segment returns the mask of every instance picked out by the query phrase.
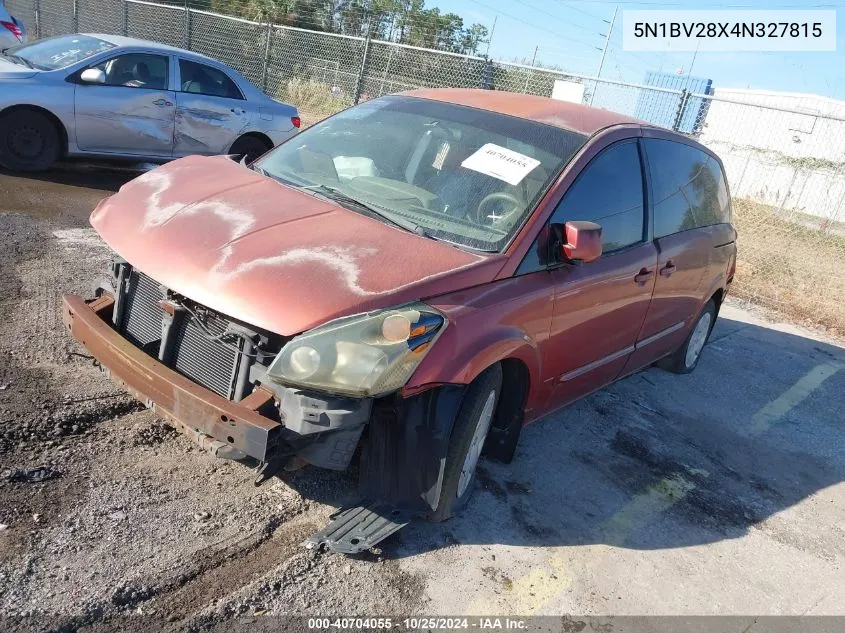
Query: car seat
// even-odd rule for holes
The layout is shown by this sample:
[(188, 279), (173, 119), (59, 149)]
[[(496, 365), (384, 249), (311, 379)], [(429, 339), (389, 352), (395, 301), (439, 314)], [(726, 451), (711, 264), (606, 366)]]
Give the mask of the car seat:
[(132, 75), (135, 80), (144, 84), (149, 83), (150, 77), (150, 71), (148, 65), (144, 62), (137, 62), (133, 67)]

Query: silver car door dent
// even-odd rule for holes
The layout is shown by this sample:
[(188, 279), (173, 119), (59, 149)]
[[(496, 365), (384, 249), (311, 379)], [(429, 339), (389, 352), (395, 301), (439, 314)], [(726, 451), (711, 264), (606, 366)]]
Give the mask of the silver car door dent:
[(80, 149), (87, 151), (128, 153), (144, 155), (170, 156), (172, 151), (176, 100), (174, 92), (115, 86), (93, 86), (77, 85), (75, 99), (77, 143)]
[(168, 157), (172, 155), (176, 108), (176, 92), (169, 89), (172, 85), (172, 57), (156, 52), (129, 49), (111, 53), (105, 60), (86, 66), (104, 71), (105, 84), (76, 81), (74, 93), (76, 140), (79, 149), (89, 152), (131, 154), (154, 157)]
[(211, 96), (181, 93), (177, 95), (178, 105), (176, 116), (176, 129), (174, 147), (174, 156), (194, 153), (217, 154), (227, 151), (231, 145), (249, 125), (250, 116), (246, 108), (234, 100)]

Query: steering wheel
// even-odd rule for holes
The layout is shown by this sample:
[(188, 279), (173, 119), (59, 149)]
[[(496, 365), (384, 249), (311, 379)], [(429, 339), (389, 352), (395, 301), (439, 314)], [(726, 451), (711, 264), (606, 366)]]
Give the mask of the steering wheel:
[[(502, 222), (520, 211), (525, 204), (512, 194), (505, 192), (494, 192), (483, 198), (476, 209), (475, 222), (480, 225), (487, 226), (493, 226)], [(503, 201), (511, 204), (512, 208), (501, 215), (496, 215), (495, 213), (485, 214), (486, 208), (496, 201)]]

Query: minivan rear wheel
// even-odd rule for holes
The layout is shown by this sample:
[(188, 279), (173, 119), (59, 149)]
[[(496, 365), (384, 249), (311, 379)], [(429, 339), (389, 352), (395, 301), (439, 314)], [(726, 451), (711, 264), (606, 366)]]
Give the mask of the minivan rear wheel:
[(703, 349), (715, 324), (716, 314), (715, 302), (711, 299), (703, 308), (684, 343), (671, 355), (658, 362), (658, 366), (674, 373), (685, 374), (692, 372), (698, 364)]
[(443, 481), (437, 507), (427, 517), (430, 521), (439, 522), (452, 517), (465, 506), (471, 497), (475, 482), (475, 475), (479, 458), (492, 422), (498, 402), (502, 381), (502, 366), (497, 363), (484, 371), (470, 384), (465, 395), (453, 428), (446, 459)]

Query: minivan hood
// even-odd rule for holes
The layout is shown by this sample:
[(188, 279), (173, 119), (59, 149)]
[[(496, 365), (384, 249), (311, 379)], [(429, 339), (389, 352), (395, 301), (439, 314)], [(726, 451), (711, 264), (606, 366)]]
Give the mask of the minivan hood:
[(119, 192), (101, 202), (91, 215), (91, 224), (109, 246), (128, 262), (171, 290), (234, 318), (281, 335), (293, 335), (337, 317), (422, 299), (493, 280), (504, 263), (504, 256), (476, 254), (399, 229), (272, 180), (225, 157), (192, 156), (161, 166), (124, 185)]

